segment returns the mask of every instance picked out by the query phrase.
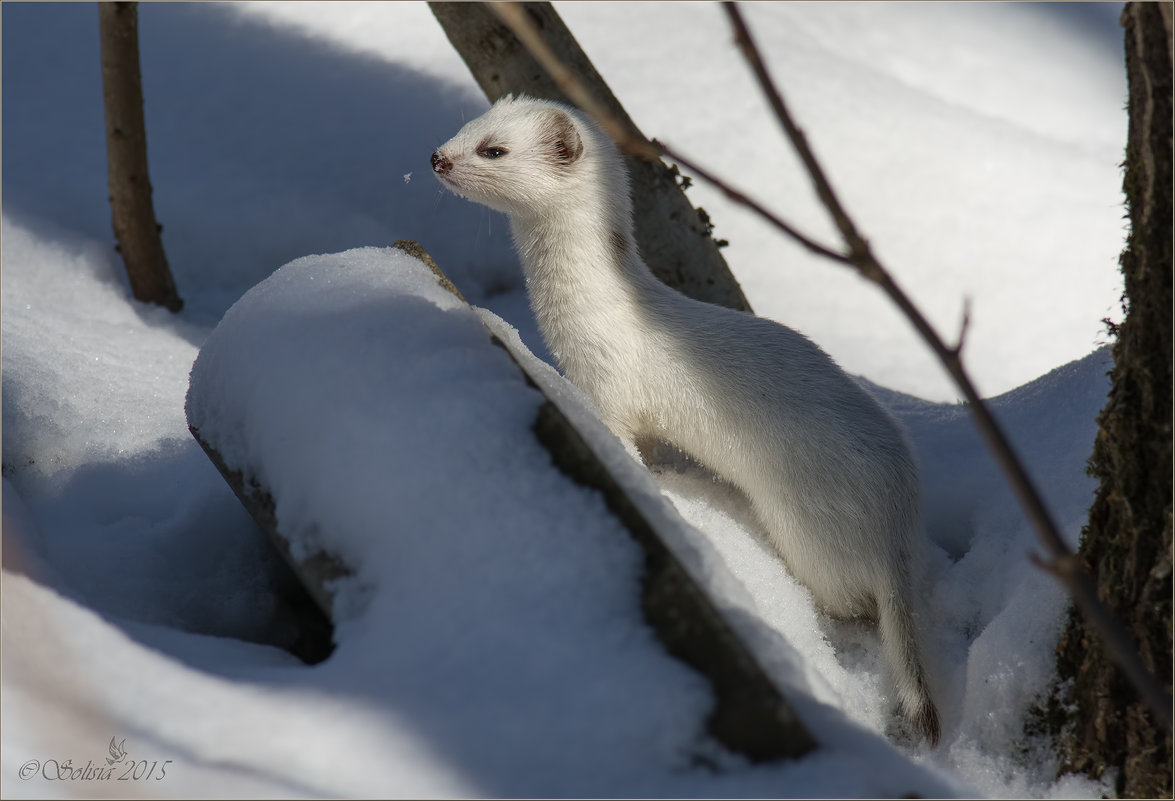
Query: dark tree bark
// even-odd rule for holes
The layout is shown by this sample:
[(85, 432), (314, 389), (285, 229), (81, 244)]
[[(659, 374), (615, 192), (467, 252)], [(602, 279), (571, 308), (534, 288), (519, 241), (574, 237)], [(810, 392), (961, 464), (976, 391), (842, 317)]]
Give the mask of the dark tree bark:
[[(1129, 128), (1123, 185), (1132, 228), (1120, 262), (1125, 280), (1125, 321), (1117, 328), (1110, 395), (1101, 416), (1089, 472), (1101, 481), (1079, 552), (1097, 581), (1101, 598), (1127, 626), (1148, 669), (1170, 690), (1172, 663), (1172, 4), (1131, 2), (1122, 13), (1129, 89)], [(1054, 728), (1060, 732), (1065, 771), (1079, 771), (1098, 778), (1109, 770), (1117, 771), (1117, 793), (1133, 797), (1172, 797), (1172, 739), (1164, 721), (1156, 720), (1106, 656), (1078, 613), (1072, 613), (1058, 649), (1059, 686), (1051, 706)]]
[(108, 181), (114, 231), (135, 298), (177, 311), (182, 307), (165, 255), (151, 199), (152, 191), (148, 171), (137, 27), (137, 4), (133, 2), (102, 2), (98, 5), (108, 161)]
[[(652, 162), (625, 156), (634, 204), (634, 232), (639, 251), (652, 271), (663, 282), (696, 299), (750, 312), (749, 304), (711, 236), (712, 224), (703, 210), (694, 208), (684, 193), (678, 173), (661, 161)], [(491, 103), (510, 92), (571, 104), (568, 99), (508, 27), (482, 3), (430, 2), (429, 7)], [(640, 138), (644, 138), (553, 8), (547, 1), (523, 4), (555, 51), (605, 106)]]

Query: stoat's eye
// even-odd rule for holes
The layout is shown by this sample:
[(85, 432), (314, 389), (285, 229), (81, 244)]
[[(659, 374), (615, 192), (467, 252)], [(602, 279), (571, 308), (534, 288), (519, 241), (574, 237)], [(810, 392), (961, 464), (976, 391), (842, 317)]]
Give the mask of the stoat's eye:
[(508, 152), (505, 148), (492, 146), (484, 146), (477, 150), (478, 155), (484, 158), (491, 159), (497, 159), (507, 154)]

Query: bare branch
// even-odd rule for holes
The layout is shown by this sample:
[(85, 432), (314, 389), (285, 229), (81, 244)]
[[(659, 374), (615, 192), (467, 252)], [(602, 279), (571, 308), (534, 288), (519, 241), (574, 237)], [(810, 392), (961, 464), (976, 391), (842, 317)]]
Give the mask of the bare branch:
[(951, 349), (957, 359), (961, 360), (961, 356), (970, 324), (971, 298), (969, 296), (964, 297), (962, 318), (958, 335), (955, 346)]
[(734, 3), (723, 3), (735, 31), (735, 41), (754, 72), (764, 94), (804, 164), (820, 199), (832, 216), (852, 254), (860, 258), (869, 252), (868, 243), (858, 232), (851, 218), (847, 215), (807, 142), (805, 135), (795, 122), (787, 108), (780, 93), (768, 75), (765, 65)]
[(525, 9), (517, 2), (489, 3), (488, 7), (509, 27), (556, 83), (559, 88), (574, 104), (594, 118), (625, 153), (649, 160), (658, 159), (663, 154), (659, 148), (611, 114), (592, 94), (574, 72), (567, 67), (547, 44), (538, 28), (527, 15)]
[[(752, 308), (720, 251), (721, 243), (714, 239), (710, 218), (684, 194), (690, 180), (665, 160), (624, 155), (633, 201), (633, 233), (638, 249), (657, 279), (697, 300), (750, 312)], [(491, 103), (511, 92), (568, 104), (573, 103), (489, 5), (431, 0), (429, 8)], [(599, 104), (642, 141), (646, 140), (549, 1), (522, 3), (524, 16), (542, 31), (542, 42), (568, 67)]]
[(723, 192), (728, 198), (755, 211), (811, 252), (844, 263), (848, 263), (845, 256), (814, 241), (752, 199), (744, 193), (662, 143), (648, 140), (631, 124), (619, 119), (594, 97), (577, 75), (565, 65), (547, 44), (541, 32), (518, 3), (503, 2), (486, 4), (514, 33), (556, 83), (560, 90), (577, 106), (592, 117), (617, 144), (624, 153), (648, 160), (664, 157), (676, 162)]
[(666, 146), (633, 137), (597, 103), (569, 69), (545, 46), (540, 33), (515, 3), (492, 3), (492, 8), (556, 81), (563, 92), (602, 126), (624, 152), (646, 158), (666, 156), (722, 191), (733, 201), (749, 208), (810, 251), (855, 268), (865, 278), (878, 284), (895, 303), (944, 365), (968, 403), (978, 430), (1054, 564), (1066, 567), (1053, 572), (1065, 587), (1100, 636), (1109, 655), (1118, 663), (1159, 720), (1171, 727), (1171, 698), (1146, 669), (1125, 632), (1099, 600), (1093, 583), (1065, 542), (1040, 495), (1000, 427), (962, 366), (959, 348), (949, 347), (874, 255), (841, 204), (767, 72), (760, 55), (735, 5), (723, 3), (735, 29), (736, 40), (752, 67), (782, 126), (803, 160), (817, 192), (843, 236), (849, 253), (844, 254), (816, 243), (724, 181)]
[(811, 252), (844, 264), (851, 264), (850, 257), (814, 241), (735, 187), (714, 175), (700, 165), (686, 158), (666, 145), (658, 143), (661, 152), (665, 157), (677, 162), (692, 173), (721, 191), (731, 200), (753, 210), (773, 225), (795, 240)]
[(736, 39), (786, 133), (802, 159), (822, 201), (840, 230), (850, 251), (850, 260), (874, 278), (912, 322), (941, 360), (968, 402), (977, 427), (1008, 481), (1051, 558), (1048, 569), (1069, 591), (1074, 601), (1101, 637), (1107, 652), (1123, 670), (1159, 720), (1171, 729), (1171, 699), (1146, 668), (1129, 636), (1097, 597), (1096, 587), (1064, 540), (1041, 497), (1003, 431), (978, 393), (961, 363), (960, 354), (969, 316), (966, 310), (958, 345), (953, 349), (946, 345), (871, 252), (867, 242), (859, 233), (837, 198), (768, 73), (736, 5), (728, 2), (723, 4), (734, 28)]

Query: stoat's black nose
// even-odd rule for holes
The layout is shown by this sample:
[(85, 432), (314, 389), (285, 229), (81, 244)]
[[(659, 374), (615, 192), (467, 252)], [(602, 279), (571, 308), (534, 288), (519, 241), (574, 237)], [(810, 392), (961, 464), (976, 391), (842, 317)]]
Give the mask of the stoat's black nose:
[(438, 151), (432, 154), (431, 159), (432, 168), (435, 173), (442, 174), (448, 173), (452, 167), (452, 162)]

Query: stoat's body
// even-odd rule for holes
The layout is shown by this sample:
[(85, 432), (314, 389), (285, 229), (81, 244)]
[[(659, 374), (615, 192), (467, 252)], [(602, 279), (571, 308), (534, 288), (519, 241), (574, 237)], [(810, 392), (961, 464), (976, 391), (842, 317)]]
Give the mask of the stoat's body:
[(877, 618), (902, 705), (923, 735), (933, 743), (939, 737), (938, 715), (928, 689), (911, 604), (922, 545), (917, 468), (897, 422), (803, 335), (772, 321), (687, 298), (654, 278), (635, 247), (627, 174), (614, 144), (583, 114), (552, 102), (507, 97), (464, 127), (432, 156), (433, 171), (452, 192), (506, 213), (525, 269), (532, 308), (549, 348), (568, 378), (590, 395), (612, 431), (629, 441), (667, 440), (740, 488), (749, 497), (779, 555), (825, 611), (835, 615)]

